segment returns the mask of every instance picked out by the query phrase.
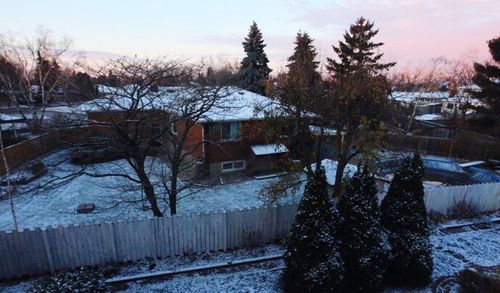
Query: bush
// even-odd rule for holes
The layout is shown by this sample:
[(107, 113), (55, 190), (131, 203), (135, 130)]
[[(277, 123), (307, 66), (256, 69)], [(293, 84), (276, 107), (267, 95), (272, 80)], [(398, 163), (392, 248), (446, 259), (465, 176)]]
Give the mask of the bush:
[(450, 219), (469, 219), (478, 217), (480, 213), (480, 211), (479, 207), (475, 204), (471, 202), (466, 201), (465, 198), (457, 202), (451, 207), (447, 210), (447, 217)]
[(381, 230), (377, 198), (377, 191), (375, 181), (365, 168), (362, 172), (357, 172), (346, 186), (345, 191), (341, 196), (339, 200), (338, 207), (342, 217), (341, 228), (341, 254), (345, 264), (346, 275), (345, 282), (345, 288), (350, 292), (377, 292), (382, 290), (382, 284), (386, 266), (386, 260), (388, 252), (386, 248), (386, 243)]
[(337, 236), (338, 222), (340, 217), (333, 201), (328, 194), (324, 171), (321, 167), (309, 179), (307, 185), (288, 238), (285, 244), (285, 252), (284, 259), (286, 267), (283, 278), (283, 285), (286, 292), (325, 292), (338, 291), (344, 276), (344, 264), (340, 255), (340, 242)]
[(493, 293), (500, 292), (500, 274), (498, 271), (488, 272), (487, 270), (479, 268), (469, 268), (460, 272), (457, 279), (459, 286), (460, 284), (461, 289), (460, 291), (464, 293), (472, 293), (476, 292)]
[(113, 142), (105, 140), (101, 141), (97, 140), (90, 140), (83, 143), (79, 146), (72, 149), (71, 154), (71, 161), (73, 164), (80, 165), (100, 163), (107, 162), (124, 158), (125, 156), (118, 147), (114, 147), (112, 146), (118, 142)]
[(415, 155), (413, 159), (407, 161), (396, 173), (392, 181), (388, 192), (381, 205), (381, 224), (389, 231), (389, 241), (392, 249), (390, 259), (386, 273), (386, 282), (391, 285), (413, 287), (422, 287), (430, 284), (433, 267), (433, 262), (429, 237), (430, 231), (428, 225), (427, 213), (424, 201), (424, 191), (422, 182), (424, 166), (419, 156)]
[(106, 279), (115, 274), (117, 271), (114, 267), (94, 268), (82, 267), (73, 271), (57, 273), (49, 276), (43, 277), (33, 284), (33, 285), (27, 292), (59, 292), (63, 293), (78, 292), (82, 293), (85, 292), (108, 292), (109, 290), (104, 283)]
[(446, 214), (432, 210), (428, 213), (428, 217), (430, 221), (434, 224), (440, 224), (444, 223), (448, 221), (448, 218)]
[(43, 162), (42, 161), (38, 161), (27, 166), (28, 170), (30, 171), (32, 175), (36, 175), (43, 174), (47, 171), (45, 166)]

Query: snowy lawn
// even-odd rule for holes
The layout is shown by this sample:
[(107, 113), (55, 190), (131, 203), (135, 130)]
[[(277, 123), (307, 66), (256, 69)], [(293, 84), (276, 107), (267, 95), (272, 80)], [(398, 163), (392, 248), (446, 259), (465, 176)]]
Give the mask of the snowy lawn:
[[(125, 292), (281, 292), (279, 284), (282, 272), (279, 268), (284, 266), (283, 261), (272, 261), (259, 264), (188, 275), (180, 275), (158, 280), (139, 281), (129, 283), (127, 287), (121, 288)], [(464, 232), (453, 234), (447, 234), (436, 228), (432, 231), (431, 242), (433, 247), (434, 269), (433, 276), (434, 282), (430, 287), (411, 292), (432, 292), (431, 287), (437, 286), (443, 278), (453, 276), (465, 268), (475, 265), (488, 267), (500, 265), (500, 225), (496, 224), (485, 230), (468, 230)], [(278, 254), (283, 251), (283, 247), (279, 245), (270, 245), (263, 248), (247, 249), (224, 253), (219, 252), (190, 257), (177, 257), (158, 260), (147, 260), (127, 265), (121, 267), (115, 277), (197, 266), (234, 260)], [(17, 284), (5, 284), (3, 288), (0, 283), (0, 292), (25, 292), (38, 278), (34, 278)], [(397, 289), (390, 289), (386, 292), (405, 292), (405, 290)]]
[[(123, 201), (140, 198), (141, 194), (137, 184), (133, 185), (126, 178), (112, 177), (104, 177), (98, 178), (85, 175), (80, 176), (63, 185), (49, 186), (40, 191), (34, 187), (42, 185), (57, 177), (61, 178), (80, 170), (80, 166), (73, 165), (66, 160), (69, 154), (65, 151), (59, 151), (43, 159), (48, 169), (47, 174), (25, 186), (19, 186), (14, 199), (15, 208), (20, 228), (27, 228), (73, 224), (85, 222), (122, 219), (140, 217), (148, 217), (152, 215), (151, 211), (144, 211), (137, 205), (123, 204)], [(262, 206), (266, 201), (258, 193), (265, 184), (277, 178), (262, 180), (252, 180), (212, 187), (192, 187), (179, 196), (191, 195), (180, 200), (178, 204), (178, 213), (197, 213)], [(87, 167), (90, 172), (105, 173), (116, 172), (133, 176), (134, 173), (124, 159), (111, 162), (92, 165)], [(13, 229), (12, 218), (8, 200), (1, 200), (0, 205), (0, 230)], [(88, 214), (77, 214), (76, 209), (79, 204), (91, 202), (96, 204), (96, 210)], [(278, 203), (285, 203), (293, 201), (299, 201), (303, 191), (303, 186), (295, 195), (281, 198)], [(148, 163), (153, 173), (160, 168), (162, 163), (158, 160), (149, 159)], [(164, 202), (161, 206), (169, 213), (167, 206)]]

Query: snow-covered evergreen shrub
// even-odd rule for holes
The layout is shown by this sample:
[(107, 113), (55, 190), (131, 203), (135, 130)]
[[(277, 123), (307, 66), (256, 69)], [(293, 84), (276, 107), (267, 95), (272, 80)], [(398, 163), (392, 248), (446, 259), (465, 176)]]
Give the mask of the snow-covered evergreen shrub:
[(325, 292), (338, 291), (344, 275), (344, 265), (340, 253), (340, 242), (338, 238), (338, 231), (339, 214), (333, 201), (328, 194), (324, 170), (320, 168), (309, 179), (286, 244), (285, 260), (286, 268), (284, 274), (284, 288), (286, 292)]
[(386, 267), (386, 263), (388, 251), (386, 239), (381, 231), (380, 218), (377, 199), (376, 195), (377, 191), (374, 178), (368, 172), (366, 168), (361, 172), (358, 171), (347, 185), (345, 191), (341, 196), (338, 203), (338, 208), (342, 218), (342, 222), (340, 226), (341, 243), (341, 253), (345, 266), (346, 276), (344, 284), (348, 292), (377, 292), (382, 290), (383, 280)]
[(424, 201), (424, 191), (422, 181), (424, 169), (423, 163), (419, 155), (415, 155), (412, 160), (407, 160), (403, 166), (397, 171), (392, 181), (388, 192), (381, 205), (381, 222), (384, 228), (388, 230), (390, 244), (392, 248), (391, 256), (386, 273), (387, 284), (411, 287), (418, 287), (430, 284), (433, 266), (427, 214)]

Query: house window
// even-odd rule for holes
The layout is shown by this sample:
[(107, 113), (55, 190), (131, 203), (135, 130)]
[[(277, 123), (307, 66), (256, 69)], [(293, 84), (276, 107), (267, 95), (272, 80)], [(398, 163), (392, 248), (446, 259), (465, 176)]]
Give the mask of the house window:
[(247, 167), (246, 166), (245, 161), (241, 160), (237, 161), (233, 161), (223, 162), (221, 164), (221, 171), (224, 172), (229, 172), (243, 170)]
[(240, 122), (231, 122), (229, 123), (222, 123), (221, 126), (221, 140), (224, 141), (230, 141), (239, 140), (240, 136)]

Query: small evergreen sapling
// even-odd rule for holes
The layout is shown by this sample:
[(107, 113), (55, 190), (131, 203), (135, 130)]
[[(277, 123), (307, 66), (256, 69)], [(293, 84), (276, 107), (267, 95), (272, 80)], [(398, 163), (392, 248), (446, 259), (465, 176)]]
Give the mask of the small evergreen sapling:
[(418, 153), (397, 171), (391, 184), (388, 192), (381, 205), (381, 224), (389, 231), (389, 241), (392, 247), (391, 256), (386, 274), (386, 280), (391, 285), (399, 285), (411, 287), (419, 287), (428, 285), (431, 280), (433, 266), (427, 214), (424, 199), (424, 191), (422, 181), (424, 169), (423, 163)]
[(284, 288), (286, 292), (327, 292), (338, 291), (344, 275), (344, 265), (340, 255), (340, 242), (337, 236), (339, 214), (333, 201), (328, 194), (324, 170), (319, 167), (317, 171), (309, 178), (304, 195), (299, 206), (291, 231), (286, 243), (285, 261), (286, 267), (284, 274)]
[(340, 198), (338, 204), (338, 208), (342, 218), (340, 233), (342, 242), (341, 247), (341, 252), (345, 265), (346, 274), (345, 283), (345, 288), (350, 292), (378, 292), (382, 290), (382, 286), (386, 265), (387, 249), (386, 242), (381, 230), (378, 204), (376, 195), (377, 191), (374, 178), (368, 172), (366, 168), (361, 172), (357, 172), (352, 178), (348, 184), (345, 191)]

